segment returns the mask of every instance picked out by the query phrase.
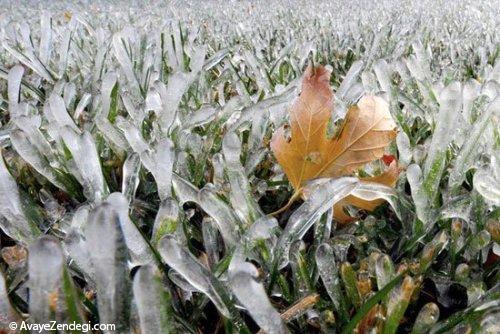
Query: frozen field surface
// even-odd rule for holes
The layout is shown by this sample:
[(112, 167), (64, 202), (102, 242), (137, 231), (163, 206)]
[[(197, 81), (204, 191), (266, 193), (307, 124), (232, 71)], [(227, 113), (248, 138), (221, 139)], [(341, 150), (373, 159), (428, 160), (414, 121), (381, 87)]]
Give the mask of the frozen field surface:
[(0, 333), (14, 333), (36, 323), (82, 324), (99, 333), (497, 333), (500, 325), (500, 128), (500, 1), (490, 1), (277, 1), (51, 1), (0, 1)]

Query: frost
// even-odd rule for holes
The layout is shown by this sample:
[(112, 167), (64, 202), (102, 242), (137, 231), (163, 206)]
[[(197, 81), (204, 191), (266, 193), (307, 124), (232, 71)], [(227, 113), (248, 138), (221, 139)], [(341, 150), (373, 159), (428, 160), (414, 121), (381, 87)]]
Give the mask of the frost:
[[(116, 333), (253, 332), (259, 327), (266, 333), (350, 331), (378, 332), (455, 332), (475, 327), (495, 331), (498, 287), (490, 288), (491, 264), (499, 253), (497, 220), (500, 194), (499, 137), (498, 129), (500, 78), (498, 31), (499, 6), (494, 2), (465, 0), (453, 5), (427, 0), (416, 2), (374, 1), (346, 2), (320, 0), (313, 5), (302, 1), (232, 2), (215, 1), (118, 5), (101, 0), (67, 4), (57, 1), (34, 6), (6, 4), (0, 8), (0, 218), (2, 257), (0, 279), (0, 328), (15, 320), (116, 323)], [(275, 129), (286, 124), (293, 101), (300, 93), (300, 78), (309, 66), (323, 65), (332, 74), (330, 84), (335, 99), (327, 136), (339, 135), (341, 118), (368, 92), (386, 100), (399, 132), (385, 154), (396, 157), (400, 175), (393, 189), (362, 181), (387, 169), (381, 161), (353, 172), (350, 178), (314, 179), (293, 197), (290, 184), (268, 147)], [(364, 201), (389, 202), (369, 212), (345, 206), (355, 221), (343, 224), (333, 218), (333, 205), (349, 195)], [(453, 302), (464, 303), (440, 320), (438, 304), (418, 305), (419, 293), (441, 303), (451, 285), (465, 292), (453, 294)], [(13, 266), (7, 250), (13, 245), (30, 250), (27, 260)], [(440, 286), (437, 296), (427, 289), (416, 289), (409, 300), (408, 295), (423, 280)], [(313, 150), (306, 157), (313, 164), (321, 159)], [(363, 306), (375, 296), (378, 304), (368, 309)], [(404, 283), (394, 283), (406, 269)], [(405, 308), (411, 307), (411, 316), (403, 319)]]

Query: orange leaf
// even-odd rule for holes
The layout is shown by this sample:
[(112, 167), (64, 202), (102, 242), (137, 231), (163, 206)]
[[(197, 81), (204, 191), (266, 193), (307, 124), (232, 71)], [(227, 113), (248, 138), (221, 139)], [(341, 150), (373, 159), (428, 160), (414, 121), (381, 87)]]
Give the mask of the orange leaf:
[[(316, 177), (324, 165), (324, 153), (327, 125), (333, 105), (333, 96), (329, 84), (330, 73), (322, 66), (314, 70), (310, 65), (304, 74), (301, 94), (292, 107), (290, 115), (290, 126), (283, 126), (275, 132), (271, 140), (270, 146), (276, 157), (294, 188), (298, 189), (304, 181)], [(286, 135), (289, 129), (291, 136)]]
[[(349, 195), (334, 205), (334, 216), (341, 224), (345, 224), (356, 219), (350, 216), (345, 213), (344, 208), (347, 205), (351, 205), (363, 210), (372, 211), (384, 202), (382, 199), (378, 199), (370, 201), (364, 200), (353, 195)], [(385, 172), (377, 176), (361, 178), (364, 182), (372, 182), (382, 184), (391, 187), (395, 187), (399, 174), (399, 170), (397, 166), (397, 162), (393, 161)]]
[(391, 117), (387, 103), (381, 98), (374, 96), (364, 96), (357, 105), (350, 108), (347, 113), (339, 134), (333, 138), (327, 138), (327, 128), (333, 106), (333, 96), (329, 84), (330, 74), (322, 65), (315, 69), (309, 66), (304, 74), (301, 94), (292, 106), (290, 114), (290, 125), (281, 127), (273, 135), (270, 146), (278, 162), (282, 167), (294, 189), (299, 192), (305, 181), (320, 177), (338, 177), (350, 174), (366, 164), (382, 157), (386, 148), (395, 137), (396, 133), (396, 125)]

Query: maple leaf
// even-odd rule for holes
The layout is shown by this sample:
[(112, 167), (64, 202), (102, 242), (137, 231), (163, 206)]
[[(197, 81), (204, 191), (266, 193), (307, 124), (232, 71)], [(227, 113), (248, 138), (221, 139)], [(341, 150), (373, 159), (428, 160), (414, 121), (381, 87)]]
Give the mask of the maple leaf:
[[(340, 128), (339, 134), (332, 138), (327, 138), (327, 130), (333, 108), (333, 94), (329, 85), (330, 73), (322, 66), (315, 68), (309, 66), (304, 74), (301, 93), (292, 106), (290, 114), (290, 125), (286, 125), (278, 129), (274, 134), (271, 140), (270, 146), (278, 162), (282, 167), (297, 195), (306, 181), (321, 177), (339, 177), (351, 174), (368, 163), (383, 157), (386, 148), (396, 136), (396, 126), (390, 114), (388, 105), (382, 98), (369, 95), (363, 97), (356, 106), (350, 107)], [(338, 218), (345, 221), (345, 217), (340, 217), (343, 212), (342, 207), (353, 201), (362, 204), (361, 208), (371, 208), (374, 204), (366, 204), (360, 199), (355, 200), (352, 196), (337, 207)], [(396, 182), (387, 182), (388, 174), (365, 181), (389, 184)], [(394, 176), (394, 170), (390, 175)]]
[[(385, 201), (381, 199), (370, 200), (372, 201), (365, 200), (352, 195), (349, 195), (335, 204), (333, 210), (333, 214), (337, 220), (342, 224), (343, 224), (357, 220), (344, 212), (344, 207), (351, 205), (367, 211), (372, 211)], [(399, 174), (399, 170), (396, 161), (392, 161), (387, 170), (380, 175), (360, 178), (365, 182), (371, 182), (385, 185), (389, 187), (395, 187)]]

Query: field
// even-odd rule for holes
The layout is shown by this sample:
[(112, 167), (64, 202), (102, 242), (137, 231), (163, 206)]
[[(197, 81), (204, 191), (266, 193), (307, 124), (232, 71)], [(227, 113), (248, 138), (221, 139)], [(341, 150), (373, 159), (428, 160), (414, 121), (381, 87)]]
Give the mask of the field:
[(497, 0), (343, 1), (214, 1), (131, 2), (121, 1), (37, 2), (0, 1), (0, 333), (36, 332), (41, 324), (81, 324), (81, 328), (63, 328), (58, 332), (135, 333), (498, 333), (500, 329), (500, 127), (500, 5)]

